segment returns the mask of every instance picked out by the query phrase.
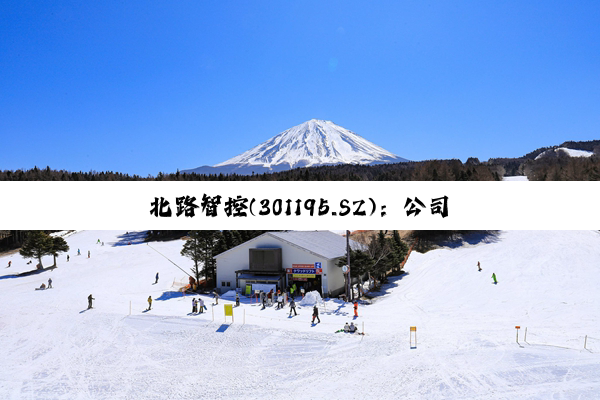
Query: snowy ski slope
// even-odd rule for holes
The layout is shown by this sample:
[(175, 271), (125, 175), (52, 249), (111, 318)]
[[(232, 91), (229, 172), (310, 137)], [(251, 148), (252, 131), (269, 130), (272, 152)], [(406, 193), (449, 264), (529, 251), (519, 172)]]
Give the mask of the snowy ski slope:
[[(235, 312), (235, 322), (224, 324), (222, 298), (213, 310), (211, 297), (203, 296), (210, 312), (191, 316), (191, 298), (171, 293), (173, 281), (187, 277), (172, 262), (188, 270), (192, 262), (179, 255), (183, 241), (143, 244), (142, 234), (106, 231), (82, 231), (68, 236), (71, 260), (67, 264), (64, 254), (60, 256), (57, 269), (32, 276), (6, 277), (31, 268), (17, 253), (0, 257), (0, 398), (112, 399), (117, 398), (261, 398), (282, 397), (363, 399), (368, 398), (476, 398), (485, 399), (544, 398), (598, 398), (600, 391), (600, 293), (596, 279), (600, 270), (600, 233), (593, 231), (510, 231), (484, 237), (471, 235), (465, 243), (421, 254), (413, 252), (405, 268), (410, 273), (392, 280), (370, 305), (360, 305), (357, 325), (365, 327), (366, 336), (332, 333), (351, 320), (352, 307), (331, 299), (320, 306), (322, 324), (310, 325), (310, 308), (298, 307), (299, 316), (288, 319), (288, 310), (263, 309), (247, 300)], [(409, 326), (417, 326), (417, 347), (409, 348)], [(54, 289), (33, 290), (52, 277)], [(86, 312), (88, 294), (95, 295), (95, 308)], [(149, 294), (154, 298), (152, 310), (145, 313)], [(520, 344), (516, 344), (516, 325), (521, 325)], [(491, 273), (498, 275), (498, 285), (492, 284)], [(160, 274), (159, 284), (153, 285), (156, 272)], [(484, 271), (476, 270), (479, 260)], [(583, 349), (586, 334), (588, 351)], [(95, 244), (99, 238), (106, 246)], [(48, 256), (45, 267), (53, 262)]]

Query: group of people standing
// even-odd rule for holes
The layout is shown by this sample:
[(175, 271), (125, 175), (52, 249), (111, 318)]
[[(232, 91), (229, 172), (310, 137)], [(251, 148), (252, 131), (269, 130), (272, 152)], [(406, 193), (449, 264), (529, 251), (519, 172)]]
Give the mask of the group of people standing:
[(207, 309), (205, 305), (204, 300), (201, 298), (198, 299), (194, 298), (192, 300), (192, 314), (204, 313), (203, 312)]

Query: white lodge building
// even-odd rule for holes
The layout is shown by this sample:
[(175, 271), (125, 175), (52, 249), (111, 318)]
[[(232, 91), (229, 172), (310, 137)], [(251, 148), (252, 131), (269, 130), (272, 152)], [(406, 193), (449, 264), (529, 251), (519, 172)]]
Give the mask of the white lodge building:
[[(337, 266), (338, 260), (346, 255), (346, 238), (329, 231), (288, 231), (284, 232), (268, 232), (215, 256), (217, 264), (217, 288), (222, 293), (239, 287), (244, 294), (249, 290), (262, 290), (267, 291), (274, 287), (284, 289), (295, 283), (298, 289), (302, 286), (306, 291), (317, 290), (325, 297), (336, 296), (344, 291), (344, 275), (341, 268)], [(349, 240), (353, 250), (361, 247), (359, 243)]]

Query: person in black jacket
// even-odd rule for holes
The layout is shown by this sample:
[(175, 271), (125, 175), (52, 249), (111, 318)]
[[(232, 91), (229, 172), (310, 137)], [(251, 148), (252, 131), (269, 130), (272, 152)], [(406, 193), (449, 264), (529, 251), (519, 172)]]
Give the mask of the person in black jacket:
[(88, 297), (88, 309), (94, 308), (92, 306), (92, 300), (94, 300), (96, 299), (92, 297), (92, 295), (91, 293)]
[(318, 323), (320, 323), (320, 319), (318, 313), (318, 308), (316, 304), (315, 305), (313, 308), (313, 314), (312, 323), (314, 324), (315, 319), (319, 320), (318, 321)]
[(293, 298), (292, 297), (289, 304), (290, 308), (290, 312), (289, 314), (290, 318), (293, 310), (295, 316), (296, 315), (297, 315), (295, 302)]

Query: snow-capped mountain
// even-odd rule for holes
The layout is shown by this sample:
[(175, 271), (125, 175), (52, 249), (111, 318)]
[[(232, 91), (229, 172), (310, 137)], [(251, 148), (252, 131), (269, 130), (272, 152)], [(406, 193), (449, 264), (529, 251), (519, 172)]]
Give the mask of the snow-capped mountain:
[(248, 175), (253, 173), (276, 172), (301, 167), (342, 164), (360, 164), (367, 165), (408, 161), (363, 138), (355, 133), (329, 121), (313, 119), (293, 127), (239, 155), (212, 167), (207, 166), (181, 171), (185, 173), (214, 174), (222, 173), (227, 174), (234, 173), (242, 175)]
[(562, 147), (557, 148), (549, 149), (538, 155), (534, 160), (537, 160), (550, 155), (554, 153), (558, 154), (560, 151), (571, 157), (591, 157), (594, 153), (590, 151), (573, 149)]

